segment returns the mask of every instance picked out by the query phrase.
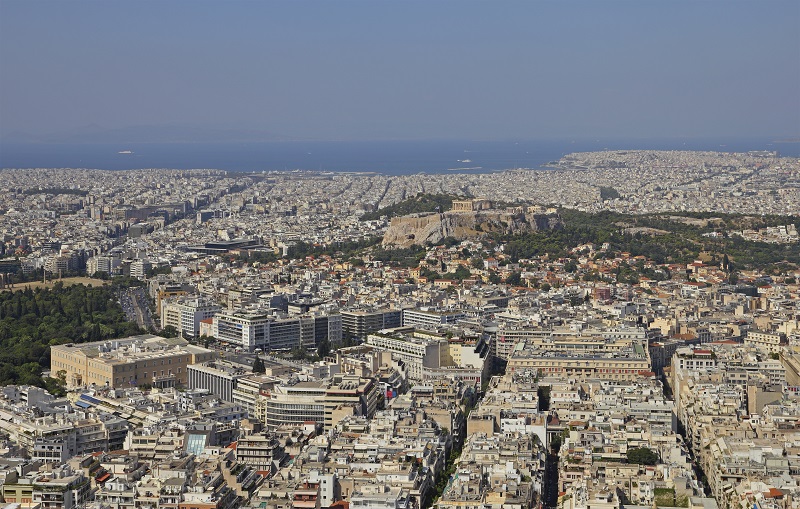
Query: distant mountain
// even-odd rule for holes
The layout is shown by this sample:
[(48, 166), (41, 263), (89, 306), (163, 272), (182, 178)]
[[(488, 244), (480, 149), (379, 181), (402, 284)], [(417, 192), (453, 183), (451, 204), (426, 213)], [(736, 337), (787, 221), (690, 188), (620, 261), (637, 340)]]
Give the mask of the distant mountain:
[(298, 140), (291, 137), (260, 130), (199, 127), (176, 125), (135, 126), (120, 128), (106, 128), (96, 125), (89, 125), (64, 132), (59, 132), (37, 135), (16, 131), (3, 135), (0, 140), (4, 142), (35, 143), (105, 143), (114, 144), (137, 143), (196, 143), (229, 142), (286, 141)]

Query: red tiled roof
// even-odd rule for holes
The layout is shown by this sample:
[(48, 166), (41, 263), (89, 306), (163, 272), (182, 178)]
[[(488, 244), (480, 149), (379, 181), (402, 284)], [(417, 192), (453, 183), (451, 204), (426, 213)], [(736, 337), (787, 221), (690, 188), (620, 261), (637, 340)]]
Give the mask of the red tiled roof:
[(763, 493), (764, 497), (767, 498), (778, 498), (783, 496), (785, 494), (780, 490), (776, 488), (772, 487), (768, 491)]

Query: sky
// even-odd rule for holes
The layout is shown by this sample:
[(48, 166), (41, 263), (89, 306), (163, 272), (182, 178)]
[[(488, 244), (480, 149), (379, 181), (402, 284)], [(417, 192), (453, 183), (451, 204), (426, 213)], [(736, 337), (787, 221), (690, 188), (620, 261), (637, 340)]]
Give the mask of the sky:
[(0, 0), (0, 137), (73, 133), (88, 129), (159, 128), (240, 130), (283, 138), (339, 140), (402, 139), (503, 139), (800, 136), (800, 1), (618, 1), (318, 1), (141, 1), (137, 2)]

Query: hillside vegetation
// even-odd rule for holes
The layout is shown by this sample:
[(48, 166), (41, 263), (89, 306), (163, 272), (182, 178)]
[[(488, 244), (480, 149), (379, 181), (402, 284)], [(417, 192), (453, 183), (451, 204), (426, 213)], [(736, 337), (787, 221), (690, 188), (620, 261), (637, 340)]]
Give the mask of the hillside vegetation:
[(49, 346), (73, 342), (77, 343), (129, 336), (143, 332), (135, 324), (127, 321), (124, 313), (117, 301), (115, 290), (111, 286), (89, 287), (81, 285), (65, 286), (59, 282), (51, 288), (28, 289), (14, 292), (0, 292), (0, 385), (35, 385), (59, 392), (54, 379), (42, 379), (42, 368), (49, 368), (50, 360)]
[(434, 212), (437, 210), (443, 212), (451, 209), (453, 200), (464, 199), (463, 197), (441, 194), (420, 194), (414, 197), (404, 200), (394, 204), (363, 215), (360, 220), (376, 220), (383, 216), (387, 216), (389, 218), (407, 215), (415, 213)]
[[(609, 243), (608, 256), (622, 252), (627, 252), (634, 256), (644, 256), (658, 263), (687, 263), (699, 258), (703, 254), (721, 259), (725, 254), (740, 268), (777, 268), (782, 264), (800, 265), (800, 244), (773, 244), (746, 240), (729, 232), (750, 228), (760, 228), (800, 222), (800, 218), (789, 216), (749, 216), (729, 214), (672, 214), (632, 215), (609, 212), (589, 213), (562, 208), (560, 215), (564, 222), (564, 229), (538, 231), (516, 236), (494, 236), (493, 241), (506, 244), (504, 251), (514, 260), (548, 254), (555, 257), (563, 257), (572, 248), (588, 243), (600, 245)], [(657, 234), (637, 233), (625, 233), (625, 228), (650, 228), (661, 231)], [(721, 237), (708, 237), (703, 235), (712, 232), (721, 232)], [(683, 221), (692, 219), (710, 220), (689, 224)]]

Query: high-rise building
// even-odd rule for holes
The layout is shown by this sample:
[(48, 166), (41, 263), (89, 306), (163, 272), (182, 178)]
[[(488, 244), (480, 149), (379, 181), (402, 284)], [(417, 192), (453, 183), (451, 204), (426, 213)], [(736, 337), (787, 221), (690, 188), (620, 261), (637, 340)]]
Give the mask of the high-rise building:
[(368, 334), (384, 329), (399, 327), (401, 324), (401, 310), (393, 309), (383, 309), (381, 310), (350, 310), (341, 312), (342, 322), (342, 335), (344, 338), (365, 340)]

